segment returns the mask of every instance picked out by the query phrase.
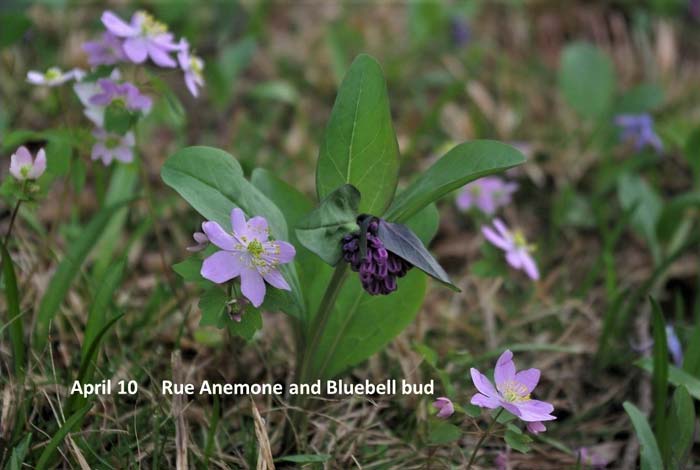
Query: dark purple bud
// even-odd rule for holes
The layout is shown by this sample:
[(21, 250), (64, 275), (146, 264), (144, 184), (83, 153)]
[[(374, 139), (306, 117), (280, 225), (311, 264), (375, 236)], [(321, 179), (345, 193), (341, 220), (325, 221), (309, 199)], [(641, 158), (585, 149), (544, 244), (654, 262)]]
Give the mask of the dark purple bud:
[(396, 290), (397, 288), (396, 278), (392, 276), (387, 276), (389, 277), (384, 278), (384, 285), (386, 289), (388, 292), (392, 292)]

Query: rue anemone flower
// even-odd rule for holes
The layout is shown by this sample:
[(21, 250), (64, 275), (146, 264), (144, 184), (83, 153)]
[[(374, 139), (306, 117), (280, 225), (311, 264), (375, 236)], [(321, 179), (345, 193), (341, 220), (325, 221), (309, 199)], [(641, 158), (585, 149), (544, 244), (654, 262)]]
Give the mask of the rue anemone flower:
[(82, 46), (83, 51), (88, 55), (88, 63), (93, 67), (101, 65), (113, 65), (123, 61), (126, 59), (122, 46), (122, 42), (117, 36), (106, 30), (99, 40), (85, 42)]
[(28, 180), (36, 180), (45, 172), (47, 164), (45, 151), (42, 147), (37, 153), (36, 158), (32, 157), (31, 153), (25, 146), (21, 146), (11, 155), (10, 164), (10, 172), (14, 178), (21, 182)]
[(91, 154), (92, 160), (101, 160), (105, 166), (110, 165), (114, 159), (124, 163), (130, 163), (134, 158), (133, 149), (135, 142), (135, 137), (133, 132), (128, 132), (124, 135), (109, 132), (103, 129), (99, 128), (93, 131), (96, 142), (93, 146)]
[(454, 414), (454, 408), (453, 404), (449, 398), (445, 397), (438, 397), (431, 405), (438, 410), (437, 417), (444, 419), (448, 418)]
[(199, 93), (199, 88), (204, 86), (204, 80), (203, 75), (204, 63), (202, 59), (190, 52), (189, 44), (186, 39), (180, 39), (180, 49), (177, 55), (179, 64), (184, 73), (185, 82), (188, 89), (194, 97), (197, 97)]
[[(382, 241), (377, 235), (379, 221), (375, 218), (368, 225), (366, 235), (366, 255), (362, 257), (360, 245), (361, 241), (361, 234), (357, 232), (345, 235), (342, 240), (343, 259), (350, 264), (352, 270), (359, 273), (360, 280), (365, 291), (372, 295), (387, 295), (397, 289), (397, 279), (405, 276), (412, 266), (408, 261), (387, 250)], [(365, 216), (360, 216), (357, 221), (361, 223)]]
[(100, 91), (89, 99), (90, 104), (97, 106), (107, 106), (114, 102), (121, 102), (129, 111), (140, 111), (146, 113), (151, 110), (152, 102), (150, 97), (141, 93), (138, 88), (129, 82), (119, 83), (111, 79), (101, 79), (97, 81)]
[[(84, 114), (98, 127), (104, 127), (104, 122), (105, 106), (92, 104), (90, 98), (103, 92), (102, 88), (97, 81), (81, 81), (73, 85), (74, 91), (84, 107)], [(109, 77), (112, 81), (117, 81), (121, 79), (121, 74), (119, 70), (115, 68), (111, 73)]]
[(154, 19), (153, 16), (143, 11), (138, 11), (132, 15), (131, 22), (127, 23), (111, 11), (105, 11), (100, 19), (109, 32), (120, 38), (124, 39), (122, 46), (126, 56), (131, 62), (139, 64), (145, 62), (149, 56), (155, 64), (161, 67), (173, 68), (178, 65), (170, 55), (170, 53), (178, 50), (178, 46), (174, 41), (173, 35), (169, 33), (166, 25)]
[(63, 72), (59, 67), (52, 67), (43, 73), (36, 71), (29, 71), (27, 74), (27, 81), (32, 84), (37, 85), (42, 85), (52, 87), (61, 85), (69, 81), (74, 80), (80, 81), (85, 76), (85, 72), (77, 68), (71, 70), (67, 72)]
[(456, 204), (460, 210), (465, 211), (475, 207), (487, 215), (493, 215), (498, 208), (508, 205), (512, 199), (512, 195), (518, 188), (517, 183), (512, 182), (508, 182), (496, 176), (491, 176), (482, 178), (466, 185), (459, 194), (456, 200)]
[(505, 350), (497, 361), (494, 372), (495, 388), (487, 377), (474, 368), (470, 368), (471, 378), (478, 391), (471, 399), (471, 403), (484, 408), (495, 409), (502, 407), (526, 423), (529, 431), (536, 434), (547, 430), (542, 422), (557, 419), (551, 413), (554, 407), (549, 403), (531, 398), (531, 394), (540, 379), (540, 370), (533, 368), (516, 372), (516, 368), (512, 359), (513, 355), (510, 350)]
[(221, 249), (204, 260), (200, 274), (206, 279), (219, 284), (227, 282), (237, 277), (241, 279), (241, 292), (255, 307), (259, 307), (263, 302), (266, 292), (265, 282), (279, 289), (290, 290), (290, 287), (278, 269), (280, 265), (291, 262), (296, 254), (293, 245), (284, 241), (269, 240), (268, 224), (265, 218), (256, 216), (247, 221), (243, 210), (234, 207), (231, 214), (232, 231), (226, 231), (217, 222), (211, 221), (205, 222), (202, 227), (210, 242)]
[(523, 234), (520, 230), (510, 231), (501, 219), (496, 218), (493, 222), (493, 228), (490, 226), (483, 227), (482, 232), (487, 240), (492, 244), (505, 252), (506, 260), (510, 266), (516, 269), (524, 271), (532, 280), (538, 280), (540, 275), (535, 261), (531, 253), (535, 250), (534, 245), (529, 244)]
[(659, 153), (663, 151), (663, 145), (661, 140), (654, 130), (654, 125), (653, 118), (648, 114), (626, 114), (615, 116), (615, 124), (621, 129), (620, 140), (632, 143), (638, 152), (647, 146), (651, 146)]

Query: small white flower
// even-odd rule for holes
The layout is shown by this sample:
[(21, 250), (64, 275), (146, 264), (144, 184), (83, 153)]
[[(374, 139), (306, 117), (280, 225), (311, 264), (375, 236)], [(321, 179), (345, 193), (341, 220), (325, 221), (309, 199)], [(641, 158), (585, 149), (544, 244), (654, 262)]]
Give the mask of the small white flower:
[(52, 87), (61, 85), (71, 80), (80, 81), (85, 76), (85, 72), (79, 68), (75, 68), (67, 72), (63, 72), (59, 67), (51, 67), (44, 73), (36, 71), (29, 71), (27, 74), (27, 81), (32, 84), (37, 85), (42, 85)]

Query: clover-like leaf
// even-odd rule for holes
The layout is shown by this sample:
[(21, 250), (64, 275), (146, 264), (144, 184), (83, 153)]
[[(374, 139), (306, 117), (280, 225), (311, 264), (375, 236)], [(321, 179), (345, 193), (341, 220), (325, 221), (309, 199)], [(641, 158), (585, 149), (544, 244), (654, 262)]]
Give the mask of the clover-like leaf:
[(303, 246), (315, 253), (330, 265), (335, 265), (340, 260), (342, 253), (341, 240), (345, 234), (359, 230), (356, 221), (360, 198), (360, 192), (352, 185), (343, 185), (320, 202), (318, 207), (313, 211), (297, 225), (296, 234), (299, 241)]

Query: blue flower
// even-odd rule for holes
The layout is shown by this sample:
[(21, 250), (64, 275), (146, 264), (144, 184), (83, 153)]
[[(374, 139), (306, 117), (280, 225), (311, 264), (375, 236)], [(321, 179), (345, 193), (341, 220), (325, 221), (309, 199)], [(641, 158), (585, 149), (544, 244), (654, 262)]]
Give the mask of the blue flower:
[(620, 137), (622, 141), (631, 142), (633, 143), (637, 151), (642, 150), (647, 145), (652, 147), (658, 152), (662, 152), (663, 146), (661, 140), (654, 130), (653, 125), (653, 118), (648, 114), (625, 114), (619, 115), (615, 118), (615, 124), (622, 129)]

